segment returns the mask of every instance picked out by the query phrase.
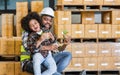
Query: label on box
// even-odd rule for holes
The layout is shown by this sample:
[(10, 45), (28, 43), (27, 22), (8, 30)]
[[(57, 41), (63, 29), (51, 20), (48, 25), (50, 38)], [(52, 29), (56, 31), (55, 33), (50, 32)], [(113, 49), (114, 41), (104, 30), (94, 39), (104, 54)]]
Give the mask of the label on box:
[(90, 63), (90, 64), (87, 65), (89, 66), (95, 66), (95, 64), (94, 63)]
[(107, 20), (110, 20), (109, 16), (108, 18), (107, 16)]
[(120, 61), (119, 63), (116, 63), (113, 65), (120, 66)]
[(101, 66), (108, 66), (108, 63), (101, 63)]
[(120, 18), (116, 18), (116, 20), (120, 20)]
[(86, 1), (94, 1), (92, 0), (83, 0)]
[(81, 33), (83, 32), (81, 31), (75, 31), (76, 34)]
[(120, 34), (120, 31), (117, 31), (114, 33), (119, 34)]
[(90, 33), (95, 33), (97, 31), (93, 30), (89, 30)]
[(81, 64), (74, 64), (74, 66), (81, 66)]
[(90, 51), (88, 51), (88, 53), (92, 53), (92, 54), (97, 52), (92, 50)]
[(109, 51), (107, 50), (103, 50), (102, 53), (109, 53)]
[(115, 53), (120, 53), (120, 50), (115, 50)]
[(113, 2), (115, 0), (104, 0), (108, 2)]
[(82, 51), (75, 51), (76, 54), (78, 54), (82, 53)]
[(106, 31), (102, 31), (102, 34), (108, 34), (110, 32)]
[(86, 18), (86, 20), (90, 20), (91, 22), (92, 18)]
[(64, 34), (63, 31), (62, 34)]
[(63, 0), (66, 1), (74, 1), (72, 0)]
[(120, 69), (120, 67), (117, 66), (116, 68)]
[(120, 47), (120, 43), (116, 43), (115, 45), (116, 47)]
[(69, 18), (62, 18), (62, 20), (69, 20)]

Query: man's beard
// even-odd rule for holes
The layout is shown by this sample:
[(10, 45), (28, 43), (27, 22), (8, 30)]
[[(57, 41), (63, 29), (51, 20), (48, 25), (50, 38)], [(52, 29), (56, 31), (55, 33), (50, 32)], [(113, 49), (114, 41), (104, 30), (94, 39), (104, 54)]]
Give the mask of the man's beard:
[(46, 26), (42, 24), (42, 28), (43, 32), (49, 32), (52, 27), (52, 25), (49, 25), (49, 28), (46, 28)]

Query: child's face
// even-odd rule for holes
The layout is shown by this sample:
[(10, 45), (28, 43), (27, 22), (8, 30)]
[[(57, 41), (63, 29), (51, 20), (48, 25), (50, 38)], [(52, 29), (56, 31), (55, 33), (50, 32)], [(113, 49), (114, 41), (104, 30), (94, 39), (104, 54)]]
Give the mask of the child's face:
[(30, 19), (29, 25), (30, 29), (35, 32), (37, 32), (41, 30), (40, 27), (40, 25), (38, 21), (34, 19), (32, 19), (31, 21)]

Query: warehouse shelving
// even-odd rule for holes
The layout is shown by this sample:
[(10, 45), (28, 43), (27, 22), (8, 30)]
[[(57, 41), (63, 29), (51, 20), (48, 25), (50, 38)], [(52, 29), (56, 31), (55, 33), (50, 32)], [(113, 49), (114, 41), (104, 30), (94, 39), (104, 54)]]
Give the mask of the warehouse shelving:
[[(62, 28), (65, 24), (70, 26), (66, 26), (69, 30), (71, 32), (72, 29), (70, 28), (79, 28), (79, 26), (78, 27), (74, 25), (81, 25), (80, 27), (84, 27), (82, 29), (84, 29), (85, 24), (87, 28), (89, 25), (93, 25), (97, 24), (97, 28), (100, 28), (99, 25), (104, 24), (110, 24), (113, 32), (110, 32), (112, 37), (92, 37), (92, 38), (87, 36), (85, 38), (83, 33), (83, 36), (75, 35), (72, 38), (72, 48), (69, 47), (68, 50), (73, 54), (73, 58), (74, 62), (70, 63), (70, 68), (68, 65), (68, 67), (63, 73), (63, 75), (79, 75), (79, 74), (82, 70), (83, 69), (90, 69), (85, 71), (87, 71), (87, 75), (120, 75), (120, 70), (114, 67), (116, 69), (113, 69), (110, 67), (112, 70), (107, 70), (110, 68), (108, 67), (107, 69), (101, 68), (105, 70), (102, 70), (95, 67), (91, 70), (90, 70), (91, 68), (86, 66), (84, 67), (80, 64), (74, 63), (77, 62), (84, 62), (82, 61), (85, 57), (86, 62), (87, 61), (91, 60), (99, 56), (88, 54), (90, 46), (93, 48), (99, 48), (98, 45), (99, 45), (101, 50), (103, 47), (103, 50), (107, 48), (104, 47), (109, 47), (109, 45), (110, 44), (116, 43), (117, 45), (117, 46), (113, 45), (110, 45), (112, 47), (113, 47), (111, 51), (113, 53), (104, 55), (104, 54), (99, 54), (104, 58), (109, 58), (113, 57), (114, 60), (118, 58), (114, 58), (115, 56), (119, 57), (120, 53), (119, 48), (120, 48), (118, 45), (119, 45), (119, 40), (120, 36), (116, 35), (112, 35), (116, 33), (118, 34), (120, 33), (119, 30), (120, 26), (119, 27), (120, 22), (119, 19), (120, 21), (119, 15), (115, 15), (117, 12), (114, 11), (120, 10), (120, 4), (118, 4), (120, 0), (116, 0), (114, 1), (117, 1), (116, 4), (112, 4), (115, 2), (111, 3), (115, 0), (63, 0), (62, 1), (76, 1), (76, 3), (68, 2), (68, 4), (57, 4), (56, 6), (56, 10), (63, 11), (70, 11), (67, 13), (64, 13), (63, 20), (69, 20), (69, 22), (62, 22), (62, 19), (60, 23), (61, 23), (62, 26), (57, 26), (59, 27), (58, 29)], [(16, 46), (14, 51), (13, 51), (9, 53), (9, 51), (5, 50), (0, 51), (0, 62), (1, 70), (0, 75), (30, 75), (29, 73), (23, 72), (21, 71), (20, 66), (20, 61), (19, 63), (20, 57), (19, 59), (20, 54), (20, 50), (17, 49), (20, 49), (20, 43), (17, 42), (21, 42), (20, 38), (13, 38), (15, 39), (14, 43), (15, 42), (14, 46)], [(97, 13), (101, 13), (102, 17), (101, 23), (94, 20), (93, 24), (88, 24), (91, 22), (85, 22), (83, 23), (81, 15), (86, 12), (90, 12), (94, 13), (95, 16), (97, 11)], [(21, 17), (21, 19), (23, 15), (27, 14), (27, 12), (20, 12), (19, 11), (11, 10), (1, 11), (0, 9), (0, 14), (5, 13), (14, 13), (14, 17), (16, 13), (19, 17), (20, 15), (19, 19), (17, 20), (20, 20), (20, 16)], [(101, 1), (101, 2), (106, 1), (111, 1), (108, 3), (104, 2), (104, 3), (97, 4), (93, 3), (95, 4), (90, 3), (88, 4), (84, 2), (82, 3), (78, 3), (83, 1)], [(32, 7), (35, 11), (39, 12), (41, 9), (40, 10), (37, 6), (43, 5), (41, 4), (40, 4), (33, 3), (34, 6)], [(118, 68), (120, 67), (119, 65), (120, 63), (119, 59), (115, 61), (118, 66)], [(87, 52), (82, 52), (86, 54), (80, 54), (81, 52), (82, 51), (85, 51), (85, 50), (81, 48), (86, 48), (86, 51)], [(59, 39), (62, 43), (63, 42), (62, 37), (60, 37), (58, 37), (58, 41)], [(77, 17), (75, 16), (80, 17), (75, 21), (73, 21), (74, 17)], [(30, 12), (30, 9), (28, 8), (25, 9), (29, 12)], [(77, 50), (73, 49), (76, 48), (81, 49), (81, 51), (78, 50), (76, 49)], [(71, 18), (67, 18), (67, 17), (68, 14), (72, 14), (68, 16)], [(76, 33), (81, 33), (81, 31), (77, 31)], [(0, 45), (4, 47), (8, 44), (4, 44), (4, 46), (2, 45)], [(57, 35), (62, 36), (58, 34), (60, 33), (62, 33), (58, 31), (56, 31), (59, 32)], [(92, 19), (88, 18), (86, 19), (90, 20)], [(116, 18), (119, 21), (115, 21)], [(78, 43), (79, 44), (74, 44), (74, 43)], [(105, 52), (109, 52), (107, 51), (102, 51)], [(56, 26), (58, 25), (60, 24), (56, 24)], [(77, 29), (73, 29), (73, 31), (75, 30)], [(103, 33), (107, 33), (109, 32), (105, 32)], [(6, 42), (2, 42), (2, 44), (4, 43)], [(104, 43), (108, 43), (107, 45)], [(17, 12), (19, 12), (19, 13), (18, 15)], [(57, 16), (58, 17), (57, 15), (55, 18), (55, 20)], [(74, 34), (75, 33), (70, 33), (72, 34)], [(59, 19), (58, 19), (59, 21), (61, 20)], [(19, 27), (17, 28), (21, 29)], [(102, 44), (102, 45), (100, 44), (101, 42)], [(91, 45), (94, 44), (96, 44), (95, 45)], [(10, 47), (12, 47), (11, 44)], [(95, 52), (93, 51), (92, 51), (93, 53)], [(77, 60), (80, 59), (82, 59), (81, 60)], [(60, 1), (61, 1), (61, 0), (57, 0)], [(22, 13), (23, 13), (25, 14), (21, 14)], [(60, 16), (61, 18), (61, 13)], [(116, 30), (117, 30), (119, 31), (115, 31)], [(82, 32), (85, 33), (84, 31)], [(89, 31), (92, 32), (94, 31)], [(4, 41), (6, 40), (1, 40)], [(4, 70), (2, 69), (5, 68)], [(98, 3), (100, 2), (96, 2)], [(20, 9), (22, 9), (21, 7)], [(117, 13), (119, 14), (119, 12)], [(91, 13), (90, 15), (92, 15)], [(79, 18), (79, 22), (78, 20)], [(22, 30), (18, 30), (20, 31)], [(88, 32), (87, 34), (89, 34)], [(94, 46), (96, 46), (97, 45), (97, 47)], [(13, 50), (12, 48), (11, 50)], [(98, 52), (100, 53), (100, 51)], [(89, 58), (90, 56), (90, 60)], [(80, 2), (77, 2), (78, 1)], [(34, 9), (35, 8), (37, 9)], [(76, 46), (78, 47), (75, 47)], [(76, 53), (78, 54), (75, 54)], [(106, 57), (107, 56), (109, 57)]]
[[(120, 23), (119, 22), (119, 18), (120, 18), (118, 14), (120, 10), (120, 1), (118, 0), (79, 0), (79, 2), (75, 0), (58, 0), (58, 2), (56, 6), (56, 11), (55, 16), (56, 16), (55, 20), (55, 24), (54, 29), (55, 27), (55, 32), (60, 41), (61, 39), (62, 41), (62, 31), (67, 30), (68, 30), (69, 34), (67, 35), (70, 35), (72, 39), (71, 43), (67, 48), (67, 50), (71, 52), (73, 57), (71, 62), (67, 69), (65, 70), (64, 75), (79, 75), (80, 73), (83, 69), (87, 70), (87, 75), (120, 75), (119, 68), (120, 67), (119, 62), (120, 64), (119, 55), (119, 37), (120, 39), (119, 32), (119, 27)], [(111, 60), (111, 61), (109, 60), (110, 58)]]

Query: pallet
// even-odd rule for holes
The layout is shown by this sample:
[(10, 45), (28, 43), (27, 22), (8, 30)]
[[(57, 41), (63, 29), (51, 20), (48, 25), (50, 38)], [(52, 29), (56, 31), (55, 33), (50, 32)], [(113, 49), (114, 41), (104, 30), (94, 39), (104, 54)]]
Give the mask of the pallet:
[(0, 55), (0, 61), (20, 61), (20, 57), (19, 56), (11, 55)]
[[(106, 71), (105, 70), (101, 71), (86, 71), (86, 75), (120, 75), (120, 71), (118, 70), (110, 70)], [(62, 74), (64, 75), (78, 75), (82, 72), (80, 71), (67, 71)]]
[[(72, 38), (71, 40), (71, 44), (72, 42), (75, 43), (73, 42), (78, 43), (91, 42), (97, 43), (100, 42), (120, 42), (120, 39), (118, 38)], [(65, 42), (64, 41), (62, 38), (58, 38), (57, 41), (61, 43)]]
[(120, 71), (100, 71), (100, 74), (103, 75), (120, 75)]

